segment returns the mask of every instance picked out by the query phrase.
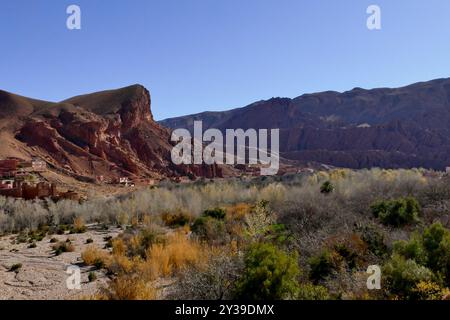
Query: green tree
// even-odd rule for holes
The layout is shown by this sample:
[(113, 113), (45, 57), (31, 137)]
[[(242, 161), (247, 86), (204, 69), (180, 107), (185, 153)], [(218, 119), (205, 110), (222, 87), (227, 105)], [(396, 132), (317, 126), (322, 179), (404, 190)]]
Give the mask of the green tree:
[(393, 254), (390, 260), (383, 266), (383, 275), (385, 283), (392, 294), (404, 299), (413, 299), (415, 289), (420, 282), (429, 282), (433, 280), (434, 276), (431, 270), (425, 267), (420, 265), (415, 261), (411, 259), (407, 259), (399, 254)]
[[(426, 296), (424, 293), (440, 285), (450, 286), (450, 231), (444, 227), (439, 223), (435, 223), (424, 230), (422, 234), (415, 233), (409, 241), (399, 241), (395, 243), (392, 257), (385, 266), (388, 283), (391, 291), (403, 297), (410, 299)], [(415, 287), (416, 295), (414, 296), (412, 291)], [(417, 287), (420, 281), (422, 285)]]
[(300, 273), (297, 261), (298, 257), (297, 254), (290, 255), (271, 244), (265, 243), (259, 243), (251, 246), (247, 252), (245, 258), (245, 265), (244, 274), (238, 282), (236, 297), (241, 299), (262, 300), (278, 300), (295, 298), (298, 292), (298, 283), (297, 279)]
[(387, 225), (391, 225), (397, 227), (410, 223), (417, 222), (420, 211), (420, 206), (418, 202), (414, 197), (410, 197), (393, 200), (375, 202), (371, 207), (371, 210), (374, 216), (380, 219), (383, 224)]
[(443, 227), (441, 223), (435, 223), (425, 230), (423, 234), (423, 240), (422, 238), (423, 246), (427, 253), (427, 266), (438, 274), (440, 277), (444, 279), (447, 285), (450, 285), (450, 231), (444, 227)]

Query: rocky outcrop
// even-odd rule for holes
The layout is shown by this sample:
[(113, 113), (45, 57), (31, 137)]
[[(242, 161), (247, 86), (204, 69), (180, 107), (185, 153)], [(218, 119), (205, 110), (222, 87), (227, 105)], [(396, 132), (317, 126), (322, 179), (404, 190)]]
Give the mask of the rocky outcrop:
[[(159, 178), (186, 175), (203, 176), (212, 178), (220, 174), (215, 167), (198, 168), (197, 166), (187, 166), (179, 167), (172, 164), (170, 156), (172, 145), (170, 141), (170, 131), (154, 121), (150, 108), (151, 100), (149, 92), (139, 84), (134, 86), (75, 97), (59, 103), (34, 103), (35, 100), (12, 95), (2, 94), (4, 104), (9, 106), (19, 100), (15, 108), (17, 115), (15, 137), (30, 148), (30, 153), (44, 157), (52, 167), (59, 168), (79, 176), (93, 177), (100, 176), (112, 179), (122, 176)], [(20, 107), (26, 101), (25, 108)], [(0, 104), (0, 110), (6, 108)]]

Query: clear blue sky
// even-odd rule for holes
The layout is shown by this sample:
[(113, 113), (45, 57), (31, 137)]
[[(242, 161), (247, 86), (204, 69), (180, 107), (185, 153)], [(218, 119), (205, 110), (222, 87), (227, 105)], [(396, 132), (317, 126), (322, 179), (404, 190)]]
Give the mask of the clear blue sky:
[[(305, 93), (331, 89), (340, 91), (358, 87), (399, 86), (419, 81), (450, 76), (450, 0), (167, 0), (1, 0), (0, 17), (0, 89), (42, 99), (58, 101), (74, 95), (139, 83), (151, 90), (153, 114), (159, 119), (210, 110), (223, 110), (244, 106), (255, 101), (276, 96), (295, 97)], [(366, 27), (366, 7), (371, 4), (378, 4), (382, 10), (382, 31), (369, 31)], [(72, 32), (66, 28), (66, 7), (71, 4), (80, 5), (82, 12), (82, 30)]]

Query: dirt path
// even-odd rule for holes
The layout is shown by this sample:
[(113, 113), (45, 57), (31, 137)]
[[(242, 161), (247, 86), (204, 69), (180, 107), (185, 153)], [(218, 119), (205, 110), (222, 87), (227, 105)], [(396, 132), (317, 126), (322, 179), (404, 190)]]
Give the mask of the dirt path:
[[(102, 286), (106, 285), (107, 279), (103, 272), (95, 271), (98, 280), (89, 282), (88, 275), (94, 269), (80, 265), (82, 253), (90, 245), (94, 245), (102, 249), (106, 242), (104, 238), (110, 236), (115, 237), (120, 233), (121, 229), (113, 229), (106, 231), (96, 230), (91, 227), (86, 233), (47, 236), (44, 240), (36, 243), (37, 248), (28, 248), (29, 243), (13, 244), (17, 235), (7, 236), (0, 238), (0, 300), (14, 300), (29, 299), (34, 300), (57, 299), (75, 299), (92, 295)], [(81, 290), (68, 290), (66, 282), (69, 276), (66, 272), (67, 268), (72, 265), (80, 266), (81, 273)], [(63, 253), (55, 257), (50, 241), (51, 237), (63, 241), (70, 239), (75, 248), (74, 252)], [(10, 270), (15, 263), (23, 265), (15, 272)], [(93, 244), (86, 244), (86, 239), (93, 239)]]

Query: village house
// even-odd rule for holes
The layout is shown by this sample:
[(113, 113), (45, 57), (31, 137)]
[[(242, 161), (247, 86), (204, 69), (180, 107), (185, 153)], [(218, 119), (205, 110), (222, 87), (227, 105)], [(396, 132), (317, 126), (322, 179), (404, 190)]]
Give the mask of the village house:
[(120, 177), (118, 181), (118, 185), (119, 184), (126, 187), (133, 187), (136, 185), (127, 177)]
[(0, 160), (0, 178), (10, 178), (15, 177), (17, 173), (20, 160), (15, 158), (7, 158), (9, 159)]
[(40, 182), (35, 185), (33, 185), (19, 181), (15, 181), (12, 187), (4, 188), (5, 189), (0, 188), (0, 195), (2, 196), (18, 198), (22, 198), (26, 200), (30, 200), (39, 198), (42, 199), (50, 197), (54, 197), (58, 195), (56, 185), (43, 182)]
[(14, 184), (14, 180), (12, 179), (2, 179), (4, 180), (0, 180), (0, 189), (12, 189)]
[(58, 193), (55, 185), (40, 181), (38, 174), (48, 170), (45, 162), (38, 158), (34, 158), (30, 161), (14, 158), (0, 159), (0, 196), (22, 198), (28, 200), (39, 198), (53, 197), (58, 196)]

